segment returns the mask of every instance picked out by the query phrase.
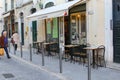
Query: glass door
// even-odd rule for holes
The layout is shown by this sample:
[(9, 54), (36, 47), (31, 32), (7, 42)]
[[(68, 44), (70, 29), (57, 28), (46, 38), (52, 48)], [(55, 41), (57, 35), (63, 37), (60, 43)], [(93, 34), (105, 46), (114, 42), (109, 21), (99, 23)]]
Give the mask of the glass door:
[(79, 13), (75, 13), (71, 14), (70, 18), (71, 30), (71, 44), (86, 44), (86, 17), (85, 12), (77, 12)]

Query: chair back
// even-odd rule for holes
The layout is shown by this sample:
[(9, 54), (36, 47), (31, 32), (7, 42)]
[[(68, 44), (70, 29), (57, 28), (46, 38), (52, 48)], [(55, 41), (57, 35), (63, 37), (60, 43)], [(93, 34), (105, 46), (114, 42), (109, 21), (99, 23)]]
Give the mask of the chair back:
[(85, 48), (87, 46), (85, 45), (79, 45), (79, 46), (74, 48), (74, 52), (86, 53), (86, 50), (82, 48)]
[(105, 55), (105, 46), (104, 45), (100, 45), (97, 49), (98, 56), (99, 55), (104, 57)]

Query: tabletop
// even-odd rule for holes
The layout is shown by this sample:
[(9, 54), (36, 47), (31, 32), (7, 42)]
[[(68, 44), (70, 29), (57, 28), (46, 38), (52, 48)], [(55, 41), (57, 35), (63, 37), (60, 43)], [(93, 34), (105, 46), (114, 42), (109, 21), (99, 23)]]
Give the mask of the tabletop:
[[(90, 50), (94, 50), (98, 49), (98, 46), (89, 46), (91, 47), (86, 47), (82, 49)], [(101, 47), (101, 49), (102, 49), (102, 48)]]
[(76, 47), (80, 45), (76, 45), (70, 44), (71, 45), (66, 45), (63, 47), (71, 48), (72, 47)]
[(55, 44), (57, 42), (44, 42), (46, 43), (42, 43), (45, 45)]
[(36, 44), (38, 43), (42, 43), (42, 41), (40, 42), (32, 42)]

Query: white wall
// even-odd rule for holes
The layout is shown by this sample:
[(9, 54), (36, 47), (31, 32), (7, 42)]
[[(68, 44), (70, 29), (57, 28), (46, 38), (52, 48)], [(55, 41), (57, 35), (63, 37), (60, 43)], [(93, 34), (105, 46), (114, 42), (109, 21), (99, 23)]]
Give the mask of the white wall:
[(28, 3), (29, 2), (34, 0), (16, 0), (16, 2), (15, 0), (16, 4), (18, 7), (23, 5), (24, 4)]
[[(20, 22), (21, 24), (20, 17), (20, 13), (23, 12), (24, 16), (24, 41), (25, 45), (24, 45), (27, 49), (29, 47), (29, 43), (31, 40), (32, 35), (30, 33), (29, 35), (30, 28), (29, 31), (27, 31), (28, 26), (29, 27), (30, 27), (29, 22), (30, 22), (26, 17), (30, 15), (31, 14), (30, 11), (32, 7), (33, 4), (31, 4), (33, 3), (29, 4), (23, 7), (17, 8), (15, 11), (15, 18), (16, 16), (15, 21), (18, 22), (19, 25), (18, 26), (19, 31), (18, 29), (19, 35), (21, 35), (21, 26)], [(29, 34), (26, 35), (25, 33), (27, 32)]]
[[(89, 0), (87, 3), (87, 38), (88, 42), (92, 45), (105, 45), (106, 49), (105, 57), (108, 63), (109, 62), (113, 62), (113, 32), (110, 28), (110, 20), (112, 20), (112, 0)], [(91, 15), (88, 14), (89, 10), (91, 12), (92, 10), (93, 14)]]
[(105, 5), (104, 3), (105, 7), (105, 39), (106, 51), (107, 55), (106, 53), (106, 57), (109, 62), (113, 62), (113, 30), (110, 29), (110, 20), (112, 20), (112, 0), (105, 0)]
[(105, 29), (104, 31), (105, 25), (104, 26), (105, 21), (104, 16), (105, 16), (104, 9), (104, 0), (89, 0), (87, 3), (87, 9), (86, 13), (87, 21), (87, 41), (89, 44), (97, 46), (101, 45), (105, 45)]

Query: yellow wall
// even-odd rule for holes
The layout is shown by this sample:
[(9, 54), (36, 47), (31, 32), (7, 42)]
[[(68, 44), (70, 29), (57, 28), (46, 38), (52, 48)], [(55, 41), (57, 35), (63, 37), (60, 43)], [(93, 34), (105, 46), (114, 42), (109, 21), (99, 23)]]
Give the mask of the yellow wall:
[[(104, 17), (105, 13), (104, 12), (104, 0), (89, 0), (91, 1), (87, 2), (87, 13), (86, 12), (87, 16), (87, 30), (88, 28), (87, 33), (88, 31), (87, 36), (88, 43), (90, 43), (92, 45), (103, 45), (101, 44), (105, 45), (105, 30), (104, 21), (105, 23)], [(93, 12), (92, 16), (91, 14), (88, 14), (88, 12)]]

